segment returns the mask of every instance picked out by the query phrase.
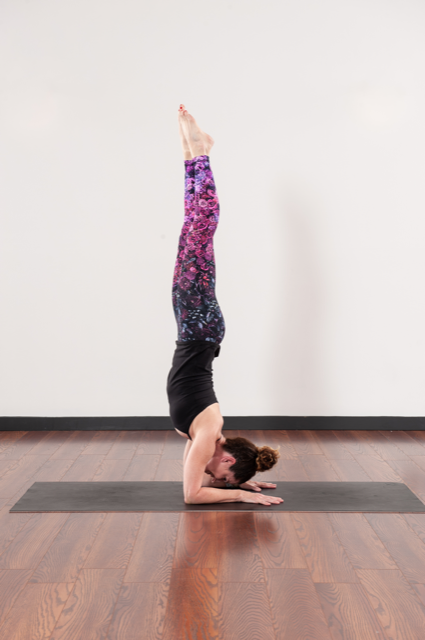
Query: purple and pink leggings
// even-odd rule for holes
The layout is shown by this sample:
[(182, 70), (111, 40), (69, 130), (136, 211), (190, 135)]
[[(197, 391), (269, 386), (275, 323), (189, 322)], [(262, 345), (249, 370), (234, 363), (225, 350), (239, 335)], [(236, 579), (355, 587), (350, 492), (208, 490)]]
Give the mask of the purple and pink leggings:
[(213, 175), (210, 165), (209, 156), (203, 155), (184, 161), (185, 165), (184, 224), (179, 239), (177, 259), (175, 265), (172, 290), (172, 301), (178, 329), (178, 340), (185, 342), (195, 340), (204, 340), (220, 344), (223, 339), (225, 331), (225, 322), (215, 295), (215, 278), (216, 274), (213, 244), (213, 237), (219, 221), (219, 204)]

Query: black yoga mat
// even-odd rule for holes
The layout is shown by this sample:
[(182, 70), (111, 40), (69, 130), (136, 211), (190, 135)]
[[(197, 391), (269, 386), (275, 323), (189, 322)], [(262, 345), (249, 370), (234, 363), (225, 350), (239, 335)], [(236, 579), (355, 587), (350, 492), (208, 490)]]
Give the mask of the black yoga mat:
[(397, 512), (425, 512), (425, 506), (410, 490), (405, 484), (388, 482), (277, 482), (276, 489), (263, 490), (264, 494), (276, 495), (284, 499), (283, 503), (268, 506), (246, 503), (224, 503), (189, 505), (184, 503), (182, 482), (122, 482), (35, 482), (10, 510), (10, 512), (88, 512), (175, 511), (294, 511)]

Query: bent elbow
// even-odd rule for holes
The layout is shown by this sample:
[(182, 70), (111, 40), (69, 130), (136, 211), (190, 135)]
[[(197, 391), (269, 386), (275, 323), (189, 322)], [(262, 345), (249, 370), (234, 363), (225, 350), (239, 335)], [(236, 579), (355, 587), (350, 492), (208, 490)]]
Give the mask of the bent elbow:
[(199, 503), (198, 494), (200, 492), (186, 492), (184, 495), (184, 500), (185, 504), (195, 504)]

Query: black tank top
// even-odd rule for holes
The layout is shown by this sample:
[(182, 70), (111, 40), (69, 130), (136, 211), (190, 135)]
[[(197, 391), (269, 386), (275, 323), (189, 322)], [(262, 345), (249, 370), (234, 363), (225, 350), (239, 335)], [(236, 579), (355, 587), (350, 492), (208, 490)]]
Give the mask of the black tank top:
[(214, 342), (199, 340), (191, 341), (177, 341), (172, 363), (172, 367), (167, 377), (167, 392), (170, 409), (170, 415), (173, 426), (189, 436), (189, 428), (195, 417), (208, 406), (218, 402), (213, 388), (212, 369), (212, 362), (220, 353), (220, 345)]

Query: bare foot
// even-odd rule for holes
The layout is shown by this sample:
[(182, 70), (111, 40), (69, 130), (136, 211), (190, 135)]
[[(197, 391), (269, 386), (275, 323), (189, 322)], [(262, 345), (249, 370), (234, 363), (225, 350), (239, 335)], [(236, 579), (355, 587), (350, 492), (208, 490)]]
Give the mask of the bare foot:
[(186, 137), (185, 132), (183, 128), (183, 124), (182, 120), (183, 118), (181, 110), (179, 110), (178, 122), (179, 124), (179, 131), (182, 147), (183, 152), (184, 160), (191, 160), (193, 156), (192, 155), (188, 141)]
[[(209, 155), (211, 149), (214, 144), (213, 138), (200, 129), (193, 116), (188, 113), (183, 104), (181, 104), (178, 113), (180, 132), (184, 156), (184, 160), (203, 155)], [(190, 150), (191, 158), (188, 157), (189, 154), (188, 149)]]

